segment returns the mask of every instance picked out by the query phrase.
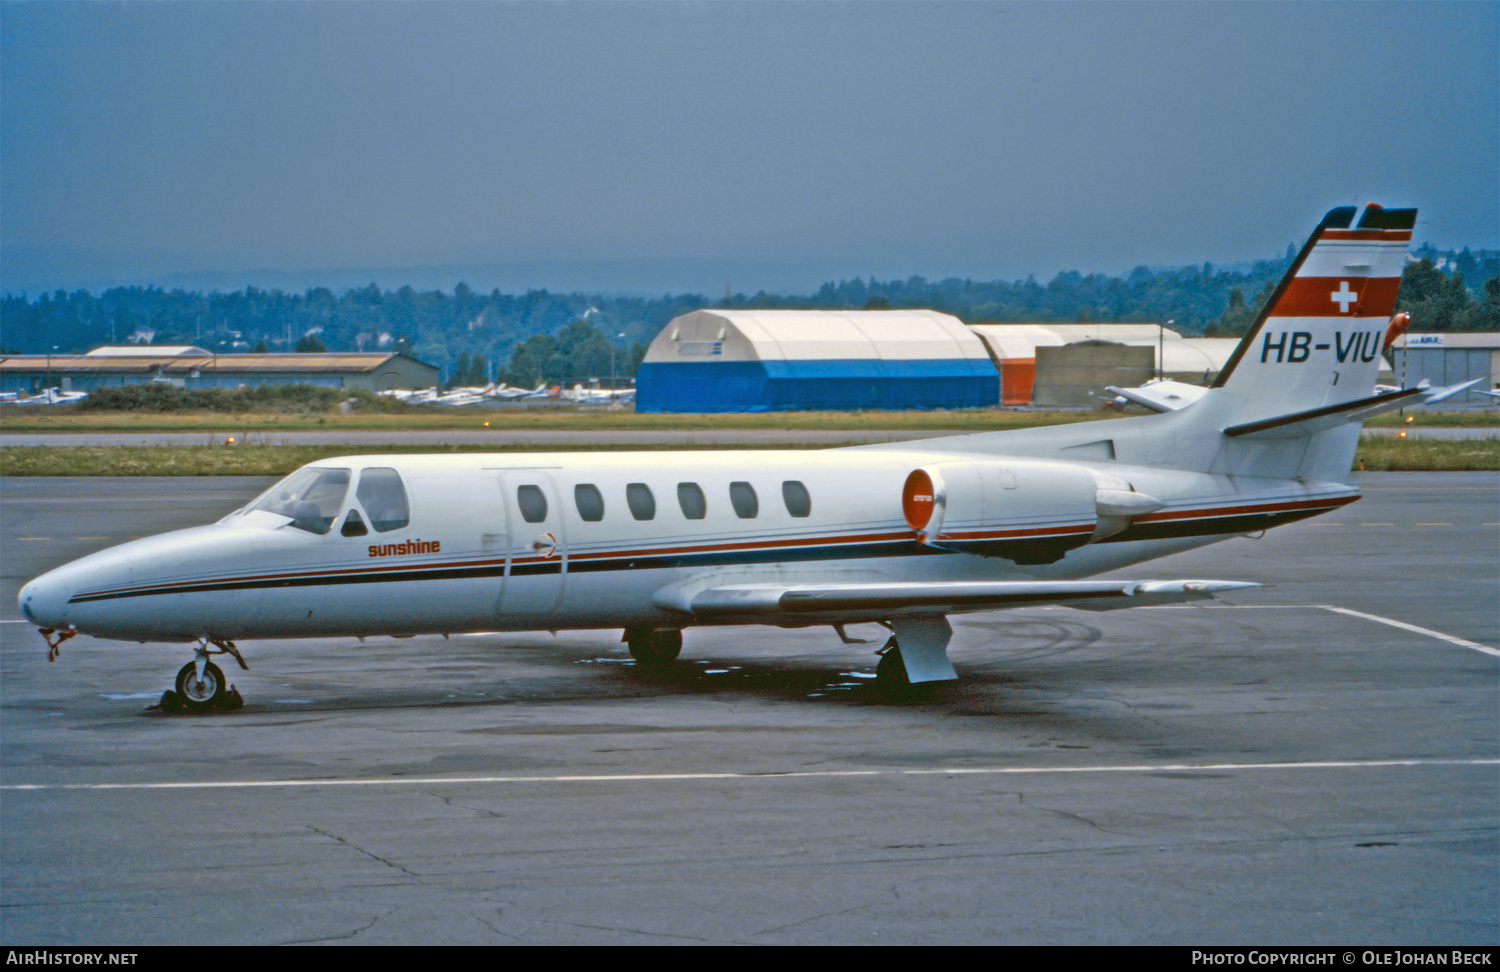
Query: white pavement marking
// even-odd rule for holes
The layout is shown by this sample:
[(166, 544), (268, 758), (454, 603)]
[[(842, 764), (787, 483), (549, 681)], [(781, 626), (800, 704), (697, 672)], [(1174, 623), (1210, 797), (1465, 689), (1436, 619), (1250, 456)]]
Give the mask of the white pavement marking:
[(1292, 604), (1270, 605), (1236, 605), (1219, 603), (1211, 605), (1166, 605), (1146, 606), (1132, 610), (1283, 610), (1303, 608), (1329, 611), (1376, 622), (1426, 636), (1496, 657), (1500, 657), (1500, 650), (1486, 645), (1402, 621), (1338, 606), (1322, 604), (1302, 605)]
[(1346, 608), (1328, 605), (1320, 605), (1323, 609), (1376, 622), (1441, 640), (1495, 657), (1500, 657), (1500, 651), (1495, 648), (1447, 634), (1397, 620)]
[(1492, 758), (1450, 759), (1336, 760), (1295, 762), (1192, 764), (1131, 764), (1115, 766), (987, 767), (892, 770), (844, 770), (737, 773), (733, 772), (654, 774), (632, 774), (367, 778), (193, 782), (44, 784), (0, 784), (0, 791), (204, 790), (285, 787), (408, 786), (545, 783), (626, 783), (704, 781), (771, 781), (863, 777), (952, 776), (1143, 773), (1329, 769), (1369, 769), (1500, 766), (1500, 759)]

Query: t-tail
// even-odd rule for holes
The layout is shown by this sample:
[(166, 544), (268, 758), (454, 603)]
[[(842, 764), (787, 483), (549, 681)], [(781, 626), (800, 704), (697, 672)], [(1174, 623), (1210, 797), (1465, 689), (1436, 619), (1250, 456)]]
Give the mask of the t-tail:
[(1358, 443), (1362, 418), (1422, 400), (1422, 388), (1376, 395), (1375, 389), (1417, 212), (1413, 209), (1386, 209), (1370, 203), (1355, 224), (1356, 207), (1340, 207), (1327, 213), (1211, 387), (1212, 413), (1223, 421), (1223, 444), (1215, 465), (1227, 472), (1328, 480), (1347, 478)]
[(1247, 477), (1347, 482), (1358, 445), (1361, 421), (1372, 414), (1439, 398), (1451, 389), (1412, 388), (1377, 394), (1375, 387), (1384, 349), (1405, 320), (1392, 316), (1417, 210), (1371, 206), (1334, 208), (1318, 225), (1211, 388), (1169, 404), (1130, 397), (1163, 414), (970, 437), (970, 441), (949, 440), (957, 450), (1065, 459), (1098, 460)]
[(1371, 204), (1352, 228), (1355, 207), (1335, 208), (1324, 218), (1212, 386), (1243, 402), (1246, 420), (1269, 418), (1291, 412), (1345, 404), (1372, 395), (1387, 330), (1394, 308), (1417, 210), (1386, 210)]

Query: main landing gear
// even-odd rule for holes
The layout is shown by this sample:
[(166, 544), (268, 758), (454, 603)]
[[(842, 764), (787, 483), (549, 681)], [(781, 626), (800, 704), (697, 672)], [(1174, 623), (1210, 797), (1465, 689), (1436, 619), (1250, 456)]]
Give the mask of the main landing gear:
[(914, 684), (910, 681), (897, 639), (893, 635), (880, 650), (880, 659), (876, 671), (876, 690), (881, 701), (890, 704), (910, 704), (925, 701), (931, 696), (933, 683), (920, 683)]
[(631, 655), (641, 666), (660, 666), (669, 664), (678, 658), (682, 645), (682, 634), (680, 629), (625, 628), (622, 639), (627, 645)]
[[(184, 711), (198, 713), (216, 710), (229, 711), (242, 707), (243, 700), (239, 692), (227, 682), (221, 669), (208, 658), (213, 654), (230, 654), (243, 669), (248, 671), (248, 667), (232, 641), (202, 639), (196, 649), (194, 661), (184, 665), (177, 674), (175, 689), (164, 692), (159, 706), (162, 710), (170, 712)], [(210, 650), (209, 645), (213, 645), (218, 651)]]
[(953, 632), (944, 616), (930, 616), (895, 620), (889, 625), (893, 633), (879, 652), (881, 659), (876, 668), (876, 690), (881, 701), (890, 704), (906, 704), (924, 701), (931, 695), (935, 683), (957, 679), (957, 674), (946, 656), (946, 649)]

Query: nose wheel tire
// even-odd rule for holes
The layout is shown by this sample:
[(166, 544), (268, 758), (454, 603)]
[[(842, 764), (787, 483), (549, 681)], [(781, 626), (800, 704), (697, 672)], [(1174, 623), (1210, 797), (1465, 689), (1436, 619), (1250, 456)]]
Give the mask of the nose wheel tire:
[(196, 662), (189, 662), (179, 671), (176, 681), (176, 691), (181, 698), (183, 707), (189, 711), (199, 712), (221, 707), (225, 698), (227, 684), (222, 671), (212, 662), (205, 663), (202, 678), (198, 676)]

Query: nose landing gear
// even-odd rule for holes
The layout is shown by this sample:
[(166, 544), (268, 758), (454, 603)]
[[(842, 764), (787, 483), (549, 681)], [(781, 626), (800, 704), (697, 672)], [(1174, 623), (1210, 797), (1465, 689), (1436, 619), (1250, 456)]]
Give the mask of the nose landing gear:
[[(165, 691), (159, 704), (162, 710), (170, 712), (184, 711), (198, 713), (216, 710), (231, 711), (242, 707), (243, 699), (235, 687), (228, 684), (221, 669), (208, 659), (211, 654), (230, 654), (244, 671), (249, 669), (233, 642), (204, 638), (195, 650), (195, 659), (183, 666), (177, 674), (174, 690)], [(216, 647), (218, 651), (210, 651), (209, 645)]]

